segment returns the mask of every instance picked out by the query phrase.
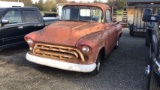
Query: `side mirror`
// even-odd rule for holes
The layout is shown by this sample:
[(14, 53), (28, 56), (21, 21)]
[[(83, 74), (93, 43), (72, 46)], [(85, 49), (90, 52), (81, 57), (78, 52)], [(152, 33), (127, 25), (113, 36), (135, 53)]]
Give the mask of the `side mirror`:
[(142, 21), (147, 22), (149, 22), (151, 19), (152, 14), (152, 10), (150, 9), (145, 9), (143, 13)]
[(9, 20), (2, 19), (1, 23), (2, 21), (2, 25), (9, 24)]

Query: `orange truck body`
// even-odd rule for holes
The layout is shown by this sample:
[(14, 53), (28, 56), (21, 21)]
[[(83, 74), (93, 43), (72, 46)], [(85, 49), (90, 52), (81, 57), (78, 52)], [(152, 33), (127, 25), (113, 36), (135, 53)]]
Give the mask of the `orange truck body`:
[[(75, 21), (61, 20), (50, 25), (41, 30), (34, 32), (31, 33), (25, 36), (25, 38), (26, 42), (30, 42), (27, 40), (30, 39), (34, 42), (30, 43), (29, 44), (30, 49), (26, 56), (27, 60), (35, 63), (52, 67), (61, 69), (66, 70), (81, 72), (92, 72), (96, 67), (96, 63), (95, 65), (98, 56), (100, 52), (100, 51), (104, 50), (101, 56), (104, 57), (108, 55), (115, 46), (121, 35), (122, 29), (122, 28), (121, 24), (117, 23), (110, 22), (106, 22), (106, 18), (105, 11), (107, 10), (111, 10), (109, 6), (105, 4), (93, 3), (70, 3), (72, 4), (68, 4), (64, 5), (64, 7), (71, 6), (79, 6), (96, 7), (100, 8), (102, 11), (102, 22), (91, 22)], [(89, 52), (85, 53), (82, 49), (83, 46), (87, 46), (88, 49), (89, 47)], [(40, 62), (38, 61), (41, 60)], [(59, 62), (61, 63), (56, 63)]]

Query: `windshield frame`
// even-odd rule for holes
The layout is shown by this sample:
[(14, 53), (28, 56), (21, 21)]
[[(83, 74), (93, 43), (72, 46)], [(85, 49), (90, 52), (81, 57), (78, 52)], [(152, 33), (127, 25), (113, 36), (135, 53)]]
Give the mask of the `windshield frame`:
[[(103, 9), (97, 6), (82, 6), (84, 5), (80, 6), (82, 5), (75, 6), (71, 6), (67, 5), (69, 6), (65, 6), (62, 8), (62, 12), (61, 19), (63, 21), (78, 21), (91, 22), (97, 22), (102, 23), (104, 20), (104, 11), (102, 10)], [(80, 11), (79, 10), (78, 20), (65, 19), (64, 16), (65, 18), (64, 14), (64, 10), (66, 10), (68, 8), (73, 8), (71, 7), (75, 8), (74, 7), (81, 9), (88, 9), (92, 10), (97, 9), (98, 11), (98, 8), (101, 12), (100, 21), (93, 21), (93, 18), (90, 19), (92, 20), (87, 20), (79, 19), (80, 15)], [(91, 17), (93, 17), (93, 11), (91, 11)]]

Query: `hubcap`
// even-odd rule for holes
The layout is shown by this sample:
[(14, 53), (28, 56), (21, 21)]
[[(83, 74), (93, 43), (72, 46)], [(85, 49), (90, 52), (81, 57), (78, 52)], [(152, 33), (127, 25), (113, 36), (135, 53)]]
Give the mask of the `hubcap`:
[(145, 69), (145, 73), (148, 77), (150, 74), (150, 65), (148, 65)]
[(117, 47), (119, 45), (119, 41), (117, 41)]
[(100, 62), (98, 60), (97, 66), (97, 70), (99, 73), (100, 67)]

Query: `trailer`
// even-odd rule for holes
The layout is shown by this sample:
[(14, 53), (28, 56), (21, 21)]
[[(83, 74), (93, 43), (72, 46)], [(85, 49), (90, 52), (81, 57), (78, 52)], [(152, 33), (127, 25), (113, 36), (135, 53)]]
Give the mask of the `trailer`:
[(153, 14), (154, 12), (155, 14), (154, 10), (155, 12), (158, 8), (159, 9), (160, 0), (151, 0), (153, 1), (149, 0), (133, 0), (135, 1), (131, 0), (126, 0), (127, 2), (128, 8), (131, 7), (133, 7), (133, 12), (134, 12), (132, 16), (134, 16), (131, 18), (133, 19), (129, 21), (129, 26), (130, 34), (131, 36), (138, 35), (145, 36), (146, 34), (146, 22), (143, 22), (142, 19), (143, 11), (147, 8), (149, 8), (153, 10)]
[(4, 1), (0, 1), (0, 8), (13, 7), (24, 7), (24, 3), (22, 2), (16, 2)]

